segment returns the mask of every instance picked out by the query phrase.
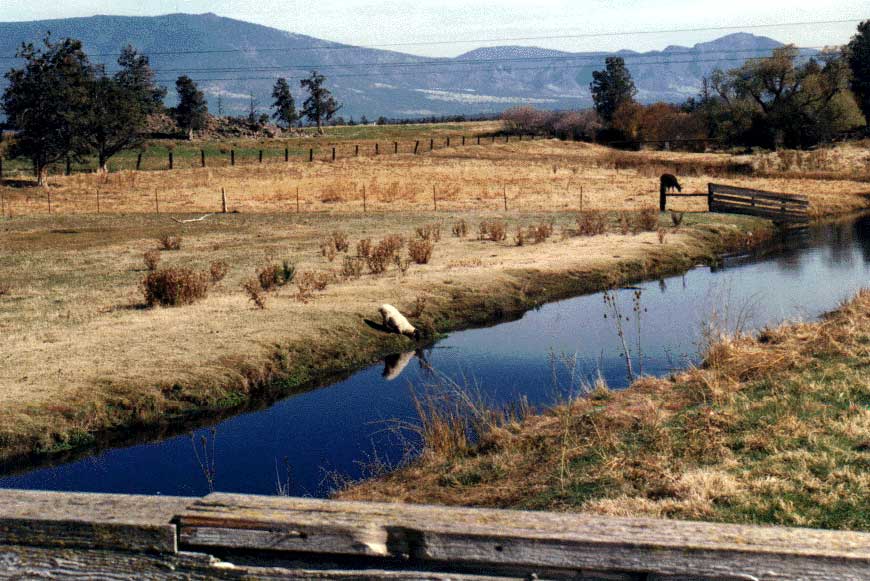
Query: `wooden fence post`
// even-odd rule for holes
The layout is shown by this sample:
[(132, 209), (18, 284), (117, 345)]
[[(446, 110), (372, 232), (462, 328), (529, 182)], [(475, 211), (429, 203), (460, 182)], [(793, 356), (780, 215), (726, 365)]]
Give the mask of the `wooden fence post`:
[(96, 200), (97, 212), (99, 215), (100, 211), (100, 191), (99, 186), (96, 190)]
[(449, 148), (451, 144), (451, 138), (448, 136), (446, 139), (446, 147), (448, 147)]
[(258, 151), (260, 152), (259, 153), (258, 161), (261, 165), (263, 161), (263, 151), (262, 149)]
[(376, 156), (379, 155), (379, 143), (376, 142), (375, 145), (375, 154)]
[(155, 188), (154, 197), (155, 195), (155, 203), (156, 213), (159, 214), (159, 201), (158, 192)]
[(141, 167), (142, 155), (143, 155), (140, 151), (137, 156), (136, 169), (136, 171), (139, 171)]
[(462, 146), (465, 146), (466, 144), (466, 138), (463, 134), (462, 139)]
[(222, 213), (226, 214), (228, 210), (227, 209), (227, 199), (225, 191), (225, 190), (222, 186), (221, 190), (222, 202)]
[(436, 187), (433, 183), (433, 201), (434, 211), (438, 212), (437, 211), (437, 200)]
[(5, 217), (6, 213), (5, 208), (5, 202), (2, 190), (0, 190), (0, 218), (1, 218)]
[(363, 184), (362, 192), (363, 200), (363, 208), (365, 214), (367, 211), (366, 187), (366, 186), (367, 185)]
[(359, 157), (359, 146), (357, 143), (355, 146), (355, 157)]
[(289, 162), (289, 148), (287, 147), (285, 147), (284, 153), (284, 157), (285, 163), (288, 162)]
[(51, 214), (52, 212), (51, 199), (50, 190), (46, 190), (47, 197), (48, 209), (48, 213)]
[(477, 139), (477, 145), (481, 145), (481, 138), (478, 134)]
[(230, 154), (230, 162), (231, 166), (235, 166), (235, 153), (234, 149), (231, 149)]
[(310, 148), (309, 153), (309, 162), (313, 162), (314, 160), (314, 149), (312, 148)]
[(398, 142), (394, 142), (394, 154), (398, 154), (399, 152), (399, 146)]
[(434, 149), (434, 139), (430, 139), (430, 151), (433, 151)]
[(297, 185), (296, 192), (296, 204), (297, 214), (300, 213), (300, 205), (299, 192), (299, 188)]
[(418, 154), (419, 144), (420, 146), (420, 141), (418, 140), (416, 141), (415, 142), (414, 153), (415, 155)]
[(174, 162), (173, 153), (171, 150), (168, 154), (169, 169), (171, 170), (174, 169)]
[(69, 176), (71, 175), (71, 161), (69, 157), (67, 157), (66, 160), (66, 175)]
[(335, 162), (336, 160), (336, 147), (332, 147), (332, 161)]
[(2, 181), (3, 177), (3, 159), (4, 158), (0, 157), (0, 181)]
[(203, 149), (201, 149), (201, 167), (205, 168), (206, 166), (206, 157), (205, 150)]
[(506, 190), (506, 184), (504, 184), (503, 187), (504, 211), (508, 211), (508, 206)]
[(665, 187), (663, 185), (660, 189), (660, 197), (659, 202), (660, 212), (666, 212), (666, 200), (667, 196)]
[(714, 187), (712, 183), (708, 183), (708, 212), (712, 212), (714, 204)]

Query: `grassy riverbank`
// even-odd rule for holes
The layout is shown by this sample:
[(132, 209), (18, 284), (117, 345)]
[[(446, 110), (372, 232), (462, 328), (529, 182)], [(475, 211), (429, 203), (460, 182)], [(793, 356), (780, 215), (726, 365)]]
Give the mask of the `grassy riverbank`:
[[(769, 228), (761, 221), (727, 216), (688, 215), (678, 230), (666, 215), (658, 217), (663, 239), (657, 231), (622, 235), (617, 214), (610, 214), (607, 235), (575, 236), (575, 214), (503, 216), (469, 214), (336, 216), (223, 215), (177, 228), (165, 216), (80, 216), (21, 218), (5, 222), (0, 234), (5, 252), (0, 258), (0, 277), (4, 282), (0, 325), (4, 338), (0, 352), (0, 455), (59, 451), (91, 443), (95, 434), (107, 429), (183, 419), (186, 415), (239, 406), (277, 379), (286, 393), (325, 374), (358, 367), (389, 353), (408, 349), (411, 340), (382, 333), (363, 322), (377, 317), (378, 305), (389, 301), (409, 313), (420, 311), (413, 319), (441, 332), (500, 319), (545, 301), (596, 290), (621, 282), (681, 271), (724, 250), (763, 237)], [(341, 276), (343, 253), (330, 262), (319, 247), (326, 233), (339, 228), (348, 235), (352, 254), (358, 240), (396, 234), (412, 239), (416, 228), (442, 220), (442, 236), (428, 265), (411, 265), (404, 275), (395, 265), (379, 276), (364, 271), (358, 278)], [(199, 303), (175, 308), (145, 308), (140, 284), (146, 273), (142, 253), (159, 245), (156, 239), (167, 232), (182, 236), (181, 250), (160, 252), (161, 267), (182, 266), (205, 271), (214, 260), (228, 264), (228, 273)], [(256, 309), (240, 286), (264, 264), (292, 260), (299, 273), (323, 273), (331, 282), (302, 302), (295, 284), (269, 293), (265, 309)], [(464, 219), (472, 232), (484, 220), (504, 219), (510, 238), (497, 242), (450, 235), (451, 225)], [(539, 244), (516, 245), (514, 237), (518, 223), (526, 226), (552, 220), (555, 234)]]
[[(539, 415), (510, 420), (443, 414), (424, 404), (427, 445), (420, 460), (388, 476), (357, 485), (339, 494), (340, 498), (591, 512), (603, 514), (847, 529), (870, 530), (870, 320), (870, 290), (866, 290), (818, 323), (787, 325), (761, 332), (758, 337), (723, 338), (712, 345), (702, 366), (669, 379), (643, 378), (623, 392), (612, 392), (600, 385), (587, 396), (567, 402)], [(471, 421), (480, 431), (480, 442), (472, 444), (455, 430)]]

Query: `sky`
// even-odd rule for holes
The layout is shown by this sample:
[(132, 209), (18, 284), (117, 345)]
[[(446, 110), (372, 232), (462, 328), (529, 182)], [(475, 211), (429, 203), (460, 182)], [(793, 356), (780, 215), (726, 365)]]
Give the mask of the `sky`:
[[(694, 0), (435, 0), (333, 0), (321, 3), (292, 0), (72, 0), (41, 2), (30, 0), (0, 0), (0, 21), (20, 21), (87, 16), (98, 14), (145, 16), (179, 12), (216, 14), (334, 41), (365, 46), (404, 44), (394, 50), (429, 56), (454, 56), (477, 47), (504, 44), (530, 45), (574, 51), (631, 49), (640, 51), (659, 50), (671, 44), (688, 46), (742, 30), (807, 47), (829, 46), (848, 42), (858, 22), (771, 27), (766, 25), (870, 18), (868, 0), (801, 0), (779, 1), (735, 0), (713, 3)], [(628, 33), (594, 37), (533, 39), (510, 41), (504, 39), (600, 34), (605, 33)], [(637, 32), (682, 30), (714, 27), (722, 29), (641, 34)], [(494, 42), (479, 42), (484, 39), (499, 39)], [(760, 25), (764, 28), (743, 28)]]

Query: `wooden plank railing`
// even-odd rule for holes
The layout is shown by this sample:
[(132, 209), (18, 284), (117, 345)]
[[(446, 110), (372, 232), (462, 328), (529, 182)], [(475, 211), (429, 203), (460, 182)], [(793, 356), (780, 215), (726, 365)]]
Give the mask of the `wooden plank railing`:
[(213, 494), (202, 499), (14, 491), (0, 491), (0, 579), (55, 577), (131, 579), (450, 579), (466, 580), (551, 578), (592, 579), (820, 579), (870, 579), (870, 534), (864, 533), (604, 517), (593, 515), (338, 502), (324, 500)]
[(766, 218), (778, 223), (796, 223), (801, 224), (809, 222), (809, 202), (807, 197), (795, 195), (768, 192), (760, 190), (710, 183), (706, 194), (694, 193), (668, 193), (662, 192), (660, 198), (660, 207), (661, 211), (666, 211), (666, 198), (671, 197), (708, 197), (708, 210), (712, 212), (741, 214)]

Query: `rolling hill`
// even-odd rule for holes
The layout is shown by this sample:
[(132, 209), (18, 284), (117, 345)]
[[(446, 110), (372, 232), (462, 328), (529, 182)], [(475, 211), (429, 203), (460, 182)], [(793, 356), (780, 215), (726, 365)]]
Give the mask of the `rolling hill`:
[(328, 77), (330, 86), (343, 105), (342, 116), (418, 117), (431, 115), (493, 113), (518, 104), (529, 103), (542, 108), (562, 109), (590, 106), (589, 82), (593, 71), (603, 67), (604, 58), (614, 53), (624, 57), (639, 89), (640, 101), (681, 101), (698, 91), (702, 76), (717, 68), (734, 68), (746, 58), (766, 55), (782, 44), (772, 39), (739, 32), (691, 47), (671, 46), (657, 52), (573, 53), (530, 47), (508, 46), (477, 49), (454, 58), (428, 58), (395, 52), (345, 45), (211, 14), (173, 14), (155, 17), (100, 16), (44, 21), (0, 23), (0, 63), (6, 68), (15, 65), (14, 53), (22, 41), (37, 41), (49, 30), (54, 38), (71, 37), (81, 39), (93, 61), (111, 65), (120, 48), (129, 43), (150, 56), (162, 84), (170, 88), (169, 102), (176, 77), (184, 73), (199, 81), (215, 113), (219, 102), (225, 115), (247, 112), (252, 94), (261, 112), (269, 108), (272, 83), (277, 76), (287, 76), (298, 97), (298, 78), (315, 68)]

